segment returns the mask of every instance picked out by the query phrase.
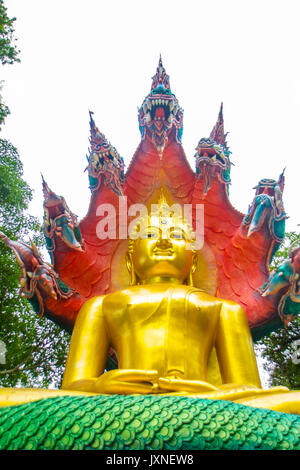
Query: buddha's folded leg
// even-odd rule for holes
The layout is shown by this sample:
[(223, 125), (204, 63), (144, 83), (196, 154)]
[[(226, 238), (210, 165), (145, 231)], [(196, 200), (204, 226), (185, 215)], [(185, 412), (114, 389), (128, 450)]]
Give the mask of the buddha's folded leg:
[(0, 407), (10, 406), (25, 403), (42, 399), (46, 398), (50, 398), (60, 396), (64, 396), (95, 395), (92, 393), (76, 391), (59, 390), (51, 389), (53, 390), (45, 389), (37, 389), (15, 388), (4, 387), (0, 389)]
[(255, 387), (240, 386), (232, 389), (226, 389), (204, 393), (191, 394), (185, 393), (176, 393), (176, 395), (188, 395), (191, 397), (202, 399), (225, 400), (257, 408), (263, 408), (281, 412), (300, 415), (300, 391), (291, 391), (284, 387), (275, 387), (267, 390), (255, 388)]
[[(264, 408), (286, 413), (296, 414), (300, 415), (300, 391), (291, 391), (287, 392), (279, 393), (280, 392), (274, 393), (258, 394), (254, 396), (245, 397), (235, 400), (236, 403), (240, 403), (248, 406), (252, 406), (258, 408)], [(269, 392), (273, 391), (271, 389)]]
[(267, 390), (261, 389), (255, 386), (249, 385), (226, 384), (225, 386), (221, 386), (218, 390), (214, 391), (201, 391), (193, 393), (185, 392), (175, 392), (174, 395), (187, 395), (191, 397), (205, 399), (227, 400), (242, 403), (247, 400), (254, 399), (257, 397), (264, 397), (278, 395), (283, 395), (291, 393), (286, 387), (275, 387), (271, 389)]

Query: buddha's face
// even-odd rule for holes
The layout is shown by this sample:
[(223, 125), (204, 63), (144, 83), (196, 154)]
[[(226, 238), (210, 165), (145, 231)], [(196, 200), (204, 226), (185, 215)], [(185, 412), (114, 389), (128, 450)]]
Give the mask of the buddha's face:
[(160, 280), (176, 279), (182, 282), (187, 278), (192, 268), (194, 256), (192, 251), (188, 247), (188, 242), (186, 232), (183, 225), (175, 225), (171, 218), (165, 218), (161, 220), (152, 216), (148, 225), (142, 226), (139, 236), (134, 243), (132, 261), (134, 270), (139, 279), (144, 283), (153, 279)]

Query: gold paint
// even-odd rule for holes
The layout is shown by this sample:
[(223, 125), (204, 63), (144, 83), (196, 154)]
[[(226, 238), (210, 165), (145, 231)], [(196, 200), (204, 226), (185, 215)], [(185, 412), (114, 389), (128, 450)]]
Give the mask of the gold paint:
[[(290, 392), (286, 387), (278, 387), (268, 390), (262, 390), (250, 331), (245, 313), (239, 305), (233, 302), (217, 298), (193, 286), (200, 265), (194, 250), (187, 250), (187, 244), (192, 242), (190, 229), (170, 215), (163, 227), (157, 214), (147, 219), (147, 224), (141, 223), (141, 238), (130, 240), (126, 259), (131, 285), (109, 295), (90, 299), (81, 309), (73, 333), (62, 388), (68, 390), (86, 391), (95, 393), (185, 395), (201, 398), (224, 399), (266, 408), (300, 414), (300, 392)], [(108, 350), (112, 345), (118, 357), (119, 369), (104, 373)]]
[[(141, 224), (141, 237), (130, 241), (127, 257), (127, 265), (133, 285), (108, 295), (91, 299), (82, 307), (76, 322), (71, 342), (63, 383), (63, 389), (80, 390), (101, 393), (215, 393), (226, 396), (232, 388), (256, 390), (261, 386), (250, 332), (244, 310), (236, 303), (216, 298), (192, 286), (193, 273), (197, 263), (196, 252), (187, 249), (187, 244), (192, 242), (191, 232), (185, 224), (177, 220), (176, 215), (162, 218), (168, 222), (162, 227), (161, 218), (156, 215), (149, 217), (147, 224)], [(216, 381), (222, 377), (222, 387), (208, 382), (208, 361), (215, 347), (218, 364), (214, 366)], [(108, 350), (112, 345), (118, 357), (119, 369), (104, 373)]]
[[(104, 296), (92, 298), (85, 303), (78, 314), (73, 333), (62, 386), (63, 393), (70, 393), (137, 394), (186, 395), (199, 398), (224, 399), (257, 407), (300, 414), (300, 392), (290, 392), (286, 387), (278, 387), (268, 390), (262, 390), (252, 340), (245, 312), (239, 305), (233, 302), (217, 298), (193, 286), (200, 265), (195, 250), (186, 250), (188, 243), (192, 242), (190, 229), (170, 216), (164, 229), (158, 217), (150, 217), (142, 227), (144, 237), (129, 241), (128, 251), (125, 255), (123, 246), (120, 259), (126, 257), (131, 285)], [(104, 372), (110, 346), (115, 349), (118, 359), (119, 369)], [(0, 404), (21, 402), (1, 388), (0, 397), (5, 397)], [(24, 401), (33, 400), (41, 391), (29, 391), (22, 396)]]
[(19, 388), (14, 388), (4, 387), (0, 389), (0, 407), (15, 405), (29, 402), (34, 401), (41, 399), (47, 398), (51, 398), (59, 396), (77, 396), (81, 395), (92, 396), (96, 394), (86, 392), (84, 393), (80, 392), (72, 391), (41, 389)]

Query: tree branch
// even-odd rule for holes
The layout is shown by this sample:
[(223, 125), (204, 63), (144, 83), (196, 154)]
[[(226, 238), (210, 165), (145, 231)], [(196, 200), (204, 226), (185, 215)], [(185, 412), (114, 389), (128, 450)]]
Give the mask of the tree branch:
[(24, 365), (28, 362), (32, 355), (33, 351), (31, 351), (25, 359), (25, 360), (21, 362), (21, 363), (14, 367), (13, 368), (0, 371), (0, 375), (10, 374), (15, 372), (17, 371)]

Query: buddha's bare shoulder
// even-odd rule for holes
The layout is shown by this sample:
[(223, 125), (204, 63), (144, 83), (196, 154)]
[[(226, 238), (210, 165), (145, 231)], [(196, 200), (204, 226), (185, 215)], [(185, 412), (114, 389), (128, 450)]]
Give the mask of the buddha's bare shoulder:
[(85, 314), (88, 312), (92, 312), (101, 309), (102, 304), (105, 296), (96, 296), (87, 300), (82, 306), (80, 310), (81, 315)]
[(223, 306), (228, 309), (233, 310), (239, 310), (241, 309), (240, 305), (233, 301), (216, 297), (201, 290), (202, 289), (192, 288), (190, 294), (190, 300), (197, 305), (198, 304), (204, 304), (208, 305), (210, 304), (215, 306), (216, 304), (220, 306), (220, 308)]
[(93, 319), (99, 318), (102, 314), (102, 306), (105, 296), (97, 296), (89, 299), (84, 303), (79, 312), (76, 321), (78, 324), (82, 322), (89, 321), (93, 321)]
[(114, 312), (120, 310), (127, 302), (128, 292), (126, 296), (125, 290), (123, 291), (119, 291), (112, 293), (100, 296), (96, 296), (91, 298), (85, 302), (81, 309), (79, 313), (78, 318), (91, 320), (95, 317), (105, 317), (107, 312)]

